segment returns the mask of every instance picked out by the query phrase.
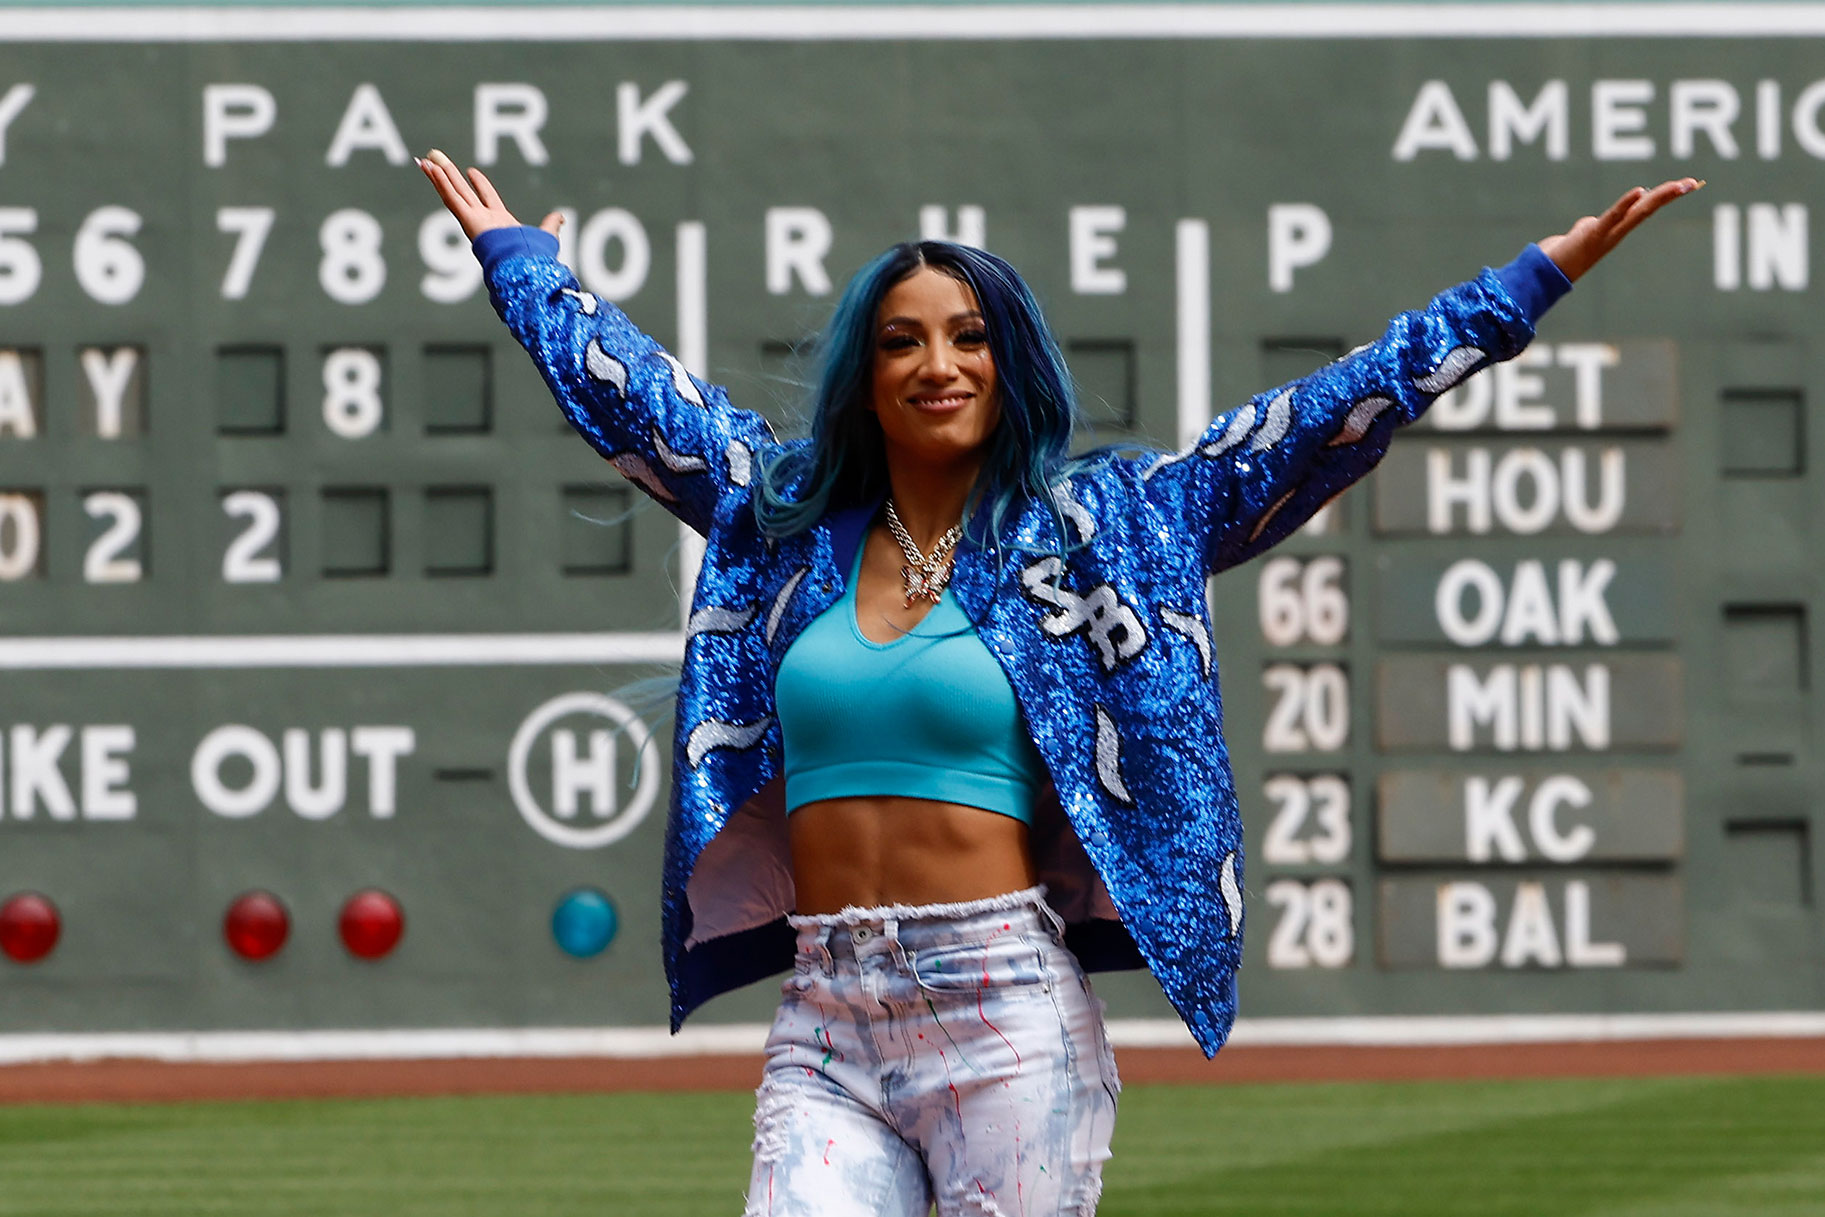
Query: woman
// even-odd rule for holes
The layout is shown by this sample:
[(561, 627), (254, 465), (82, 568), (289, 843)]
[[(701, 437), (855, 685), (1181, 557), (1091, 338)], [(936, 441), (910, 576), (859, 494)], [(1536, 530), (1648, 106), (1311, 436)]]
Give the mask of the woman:
[(1382, 340), (1216, 420), (1199, 441), (1176, 455), (1068, 457), (1074, 403), (1067, 370), (1029, 290), (1002, 260), (937, 241), (895, 247), (856, 275), (825, 332), (812, 438), (781, 446), (760, 417), (735, 410), (555, 262), (558, 216), (521, 228), (483, 175), (434, 152), (419, 164), (475, 243), (496, 309), (532, 355), (570, 421), (624, 473), (708, 539), (686, 636), (663, 898), (673, 1029), (704, 999), (791, 965), (759, 1093), (750, 1214), (898, 1214), (1093, 1213), (1120, 1087), (1086, 969), (1149, 966), (1208, 1054), (1220, 1047), (1233, 1020), (1242, 923), (1240, 824), (1225, 750), (1203, 591), (1206, 576), (1270, 547), (1379, 459), (1394, 428), (1478, 368), (1520, 352), (1540, 314), (1635, 225), (1698, 183), (1689, 178), (1626, 194), (1613, 207), (1396, 320)]

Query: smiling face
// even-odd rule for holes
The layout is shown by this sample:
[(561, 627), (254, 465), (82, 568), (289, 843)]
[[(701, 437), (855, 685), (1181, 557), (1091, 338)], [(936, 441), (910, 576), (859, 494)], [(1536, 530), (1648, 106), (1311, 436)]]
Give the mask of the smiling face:
[(942, 464), (981, 460), (1000, 418), (996, 371), (984, 319), (973, 291), (963, 282), (927, 265), (892, 287), (884, 297), (877, 318), (870, 408), (879, 419), (890, 458)]

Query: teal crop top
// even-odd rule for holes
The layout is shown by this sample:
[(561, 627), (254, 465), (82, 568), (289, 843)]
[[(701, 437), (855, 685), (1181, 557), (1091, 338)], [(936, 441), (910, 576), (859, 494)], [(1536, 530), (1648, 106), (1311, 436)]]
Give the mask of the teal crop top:
[(907, 635), (882, 644), (865, 638), (857, 622), (856, 585), (861, 563), (860, 546), (843, 596), (805, 629), (782, 657), (774, 688), (783, 741), (787, 814), (810, 802), (838, 797), (905, 796), (977, 807), (1031, 824), (1035, 796), (1047, 777), (1006, 676), (949, 591)]

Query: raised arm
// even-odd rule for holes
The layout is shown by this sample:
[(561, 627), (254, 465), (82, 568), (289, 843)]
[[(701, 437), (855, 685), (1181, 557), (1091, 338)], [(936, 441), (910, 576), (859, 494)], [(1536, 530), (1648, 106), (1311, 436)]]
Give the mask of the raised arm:
[(769, 426), (759, 415), (733, 409), (722, 389), (700, 382), (613, 305), (581, 289), (571, 272), (556, 260), (559, 213), (549, 213), (537, 228), (521, 226), (479, 169), (459, 170), (443, 153), (435, 151), (417, 162), (474, 244), (496, 310), (533, 360), (570, 423), (627, 478), (699, 533), (707, 534), (723, 494), (749, 482), (757, 453), (775, 443)]
[(1689, 178), (1629, 191), (1602, 215), (1583, 217), (1569, 230), (1529, 246), (1513, 263), (1442, 292), (1423, 309), (1397, 316), (1381, 338), (1289, 385), (1265, 393), (1216, 419), (1197, 441), (1177, 454), (1146, 459), (1134, 467), (1144, 495), (1204, 546), (1206, 567), (1213, 572), (1240, 563), (1277, 543), (1380, 460), (1396, 427), (1417, 418), (1435, 398), (1489, 364), (1512, 358), (1526, 346), (1544, 312), (1634, 228), (1668, 202), (1704, 184)]

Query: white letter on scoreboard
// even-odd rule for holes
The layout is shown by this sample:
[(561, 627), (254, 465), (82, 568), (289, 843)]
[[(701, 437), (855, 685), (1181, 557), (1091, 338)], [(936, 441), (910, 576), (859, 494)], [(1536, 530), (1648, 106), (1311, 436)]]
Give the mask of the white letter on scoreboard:
[(1477, 776), (1468, 777), (1464, 790), (1466, 857), (1474, 862), (1505, 861), (1521, 862), (1526, 860), (1526, 849), (1512, 815), (1523, 786), (1522, 778), (1508, 774), (1491, 785), (1487, 777)]
[(319, 737), (320, 781), (314, 787), (311, 782), (311, 732), (302, 728), (289, 728), (282, 733), (285, 795), (289, 806), (300, 817), (311, 820), (327, 819), (341, 810), (346, 801), (347, 787), (347, 744), (345, 732), (339, 728), (325, 728)]
[(1530, 144), (1544, 135), (1546, 155), (1549, 160), (1560, 161), (1567, 159), (1569, 151), (1569, 110), (1567, 85), (1563, 79), (1546, 81), (1530, 106), (1525, 106), (1506, 80), (1491, 80), (1488, 90), (1488, 116), (1490, 157), (1500, 162), (1509, 159), (1513, 143)]
[(572, 820), (580, 809), (579, 795), (587, 795), (594, 815), (605, 820), (615, 812), (617, 800), (614, 782), (616, 753), (614, 735), (605, 729), (588, 732), (588, 749), (586, 755), (579, 755), (577, 733), (570, 730), (557, 730), (552, 733), (552, 776), (553, 812), (559, 819)]
[(1512, 751), (1519, 741), (1517, 675), (1513, 664), (1496, 664), (1484, 679), (1479, 680), (1475, 670), (1467, 665), (1453, 664), (1447, 670), (1448, 742), (1452, 751), (1468, 751), (1474, 748), (1477, 727), (1486, 724), (1492, 729), (1494, 748), (1503, 751)]
[(1478, 150), (1469, 126), (1447, 83), (1439, 79), (1423, 84), (1399, 132), (1392, 154), (1396, 161), (1411, 161), (1421, 150), (1450, 150), (1459, 160), (1468, 161), (1478, 158)]
[(345, 166), (354, 150), (369, 148), (380, 151), (389, 163), (402, 166), (410, 160), (405, 143), (377, 87), (370, 83), (363, 83), (356, 88), (336, 131), (325, 162), (332, 167)]
[(1496, 901), (1487, 888), (1475, 882), (1453, 882), (1440, 885), (1437, 897), (1437, 950), (1440, 967), (1452, 969), (1484, 968), (1494, 957), (1499, 944), (1495, 925), (1497, 910)]
[(690, 164), (694, 160), (692, 151), (671, 122), (668, 111), (685, 96), (689, 86), (682, 80), (672, 80), (664, 84), (650, 97), (642, 102), (636, 82), (622, 82), (617, 87), (618, 151), (621, 164), (630, 165), (640, 163), (643, 137), (650, 134), (662, 153), (673, 164)]
[(5, 164), (5, 143), (6, 135), (11, 123), (30, 102), (35, 94), (35, 86), (21, 82), (13, 85), (0, 99), (0, 166)]
[(1556, 346), (1556, 359), (1559, 366), (1573, 368), (1576, 424), (1581, 429), (1591, 430), (1601, 427), (1603, 410), (1602, 379), (1603, 369), (1619, 365), (1621, 355), (1615, 346), (1602, 343), (1563, 343)]
[(407, 726), (356, 726), (351, 733), (351, 749), (355, 755), (366, 758), (369, 766), (369, 811), (374, 818), (384, 819), (393, 817), (397, 804), (397, 760), (415, 751), (415, 730)]
[(1125, 292), (1127, 284), (1125, 271), (1117, 267), (1103, 265), (1104, 260), (1113, 256), (1117, 250), (1116, 234), (1126, 227), (1126, 210), (1119, 206), (1077, 206), (1069, 209), (1069, 258), (1072, 292), (1087, 295), (1118, 295)]
[(1292, 290), (1295, 269), (1316, 265), (1329, 252), (1333, 230), (1326, 213), (1316, 205), (1304, 203), (1271, 204), (1268, 210), (1268, 278), (1270, 289), (1280, 294)]
[(1596, 843), (1594, 830), (1587, 824), (1576, 824), (1567, 833), (1559, 830), (1555, 813), (1561, 805), (1582, 809), (1589, 806), (1593, 797), (1588, 785), (1577, 777), (1560, 774), (1549, 777), (1540, 783), (1529, 803), (1529, 828), (1536, 848), (1541, 855), (1553, 862), (1562, 864), (1574, 862), (1588, 855)]
[(97, 725), (83, 727), (80, 736), (82, 773), (81, 777), (82, 813), (85, 820), (114, 821), (133, 819), (137, 810), (136, 795), (124, 786), (130, 779), (130, 769), (126, 754), (134, 749), (136, 741), (135, 729), (129, 725)]
[(0, 436), (9, 433), (16, 438), (31, 439), (37, 435), (37, 412), (31, 398), (24, 361), (16, 350), (0, 350)]
[(919, 213), (921, 240), (947, 241), (983, 249), (986, 242), (986, 217), (984, 208), (979, 205), (962, 205), (957, 208), (955, 231), (950, 228), (945, 207), (941, 203), (921, 206)]
[(1566, 958), (1571, 967), (1617, 967), (1626, 963), (1626, 950), (1624, 944), (1615, 942), (1595, 943), (1591, 941), (1590, 887), (1587, 881), (1573, 880), (1567, 883), (1565, 892)]
[(812, 207), (776, 207), (767, 209), (765, 217), (767, 288), (770, 294), (783, 295), (791, 290), (793, 276), (797, 277), (809, 295), (820, 296), (831, 292), (831, 283), (822, 261), (833, 241), (833, 228), (824, 213)]
[(1502, 965), (1509, 968), (1519, 968), (1531, 963), (1552, 969), (1563, 965), (1563, 958), (1544, 886), (1536, 881), (1522, 881), (1517, 886), (1501, 953)]
[(95, 402), (96, 416), (96, 434), (102, 439), (117, 439), (122, 435), (125, 393), (138, 362), (138, 351), (136, 347), (125, 346), (109, 351), (96, 347), (84, 348), (81, 354), (81, 365), (90, 385)]
[(1655, 145), (1651, 136), (1644, 134), (1647, 122), (1644, 107), (1654, 99), (1654, 83), (1647, 80), (1597, 80), (1592, 85), (1593, 152), (1597, 160), (1646, 160), (1655, 156)]
[(10, 738), (11, 764), (10, 780), (12, 813), (16, 819), (31, 819), (40, 800), (53, 820), (72, 821), (76, 815), (75, 803), (59, 768), (59, 761), (72, 736), (71, 728), (64, 724), (55, 724), (41, 731), (29, 725), (21, 724), (12, 727)]
[[(238, 723), (217, 727), (204, 737), (193, 754), (191, 772), (193, 788), (198, 798), (210, 812), (228, 818), (244, 818), (263, 812), (277, 793), (281, 782), (282, 768), (278, 751), (267, 737), (255, 728)], [(230, 788), (222, 779), (221, 768), (232, 757), (242, 757), (252, 769), (247, 785), (239, 789)]]
[(543, 92), (531, 83), (510, 83), (483, 83), (476, 86), (474, 100), (474, 117), (477, 163), (483, 166), (493, 166), (498, 160), (500, 142), (504, 138), (512, 141), (529, 165), (546, 165), (550, 156), (538, 135), (548, 116), (548, 102)]
[(1710, 140), (1717, 155), (1724, 159), (1736, 159), (1740, 153), (1731, 127), (1740, 113), (1740, 99), (1735, 87), (1724, 80), (1675, 80), (1670, 89), (1670, 147), (1673, 157), (1690, 158), (1695, 154), (1697, 133), (1703, 132)]
[(226, 163), (228, 139), (256, 138), (270, 131), (276, 118), (276, 104), (272, 94), (262, 86), (251, 84), (212, 84), (204, 87), (203, 110), (204, 156), (207, 167), (221, 167)]

